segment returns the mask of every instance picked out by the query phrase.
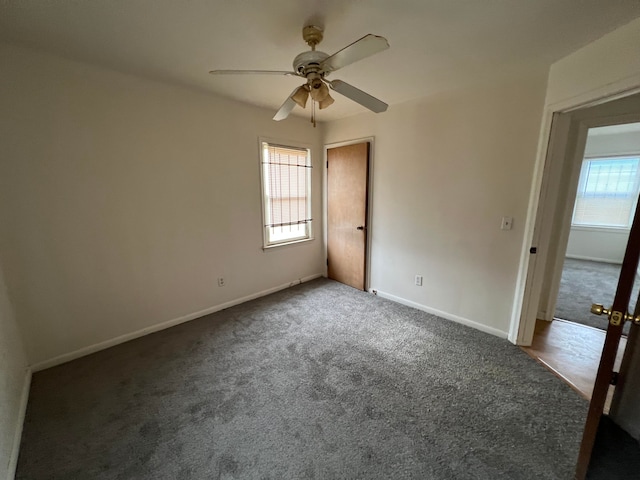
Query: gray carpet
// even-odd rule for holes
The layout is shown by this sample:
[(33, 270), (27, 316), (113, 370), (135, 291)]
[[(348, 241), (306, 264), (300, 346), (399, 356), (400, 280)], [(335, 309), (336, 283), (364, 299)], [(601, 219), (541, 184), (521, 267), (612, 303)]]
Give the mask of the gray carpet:
[(320, 279), (34, 374), (17, 473), (17, 479), (526, 479), (571, 479), (588, 404), (575, 392), (516, 347), (503, 340), (325, 279)]
[[(592, 303), (602, 303), (607, 308), (612, 305), (617, 286), (621, 265), (599, 262), (566, 258), (563, 269), (556, 309), (555, 317), (604, 330), (608, 327), (606, 317), (589, 314)], [(631, 298), (630, 308), (631, 312), (635, 306), (640, 288), (640, 282), (636, 276), (636, 281)], [(623, 330), (623, 334), (628, 334), (631, 325), (627, 323)]]

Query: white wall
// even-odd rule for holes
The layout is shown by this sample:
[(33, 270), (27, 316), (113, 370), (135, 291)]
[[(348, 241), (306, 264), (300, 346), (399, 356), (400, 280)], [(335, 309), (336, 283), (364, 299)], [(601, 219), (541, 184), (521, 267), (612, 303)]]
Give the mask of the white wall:
[(22, 342), (21, 336), (14, 318), (13, 310), (6, 289), (2, 270), (0, 266), (0, 478), (5, 479), (13, 478), (17, 456), (17, 450), (23, 417), (29, 378), (27, 371), (27, 361)]
[(622, 263), (629, 234), (629, 230), (621, 229), (609, 229), (582, 227), (571, 227), (566, 253), (567, 258), (572, 258), (597, 261), (618, 264)]
[[(582, 227), (572, 227), (570, 233), (566, 254), (567, 257), (595, 260), (621, 264), (623, 259), (629, 233), (629, 229), (605, 229)], [(588, 135), (585, 150), (585, 157), (633, 154), (640, 154), (640, 132), (627, 132), (626, 133), (593, 135)]]
[[(546, 71), (529, 71), (513, 78), (500, 79), (468, 89), (393, 106), (383, 115), (366, 114), (330, 123), (326, 127), (326, 144), (375, 135), (373, 174), (371, 288), (382, 294), (461, 321), (472, 322), (486, 331), (505, 336), (509, 326), (518, 262), (546, 83)], [(500, 231), (501, 216), (515, 217), (512, 231)], [(413, 285), (416, 273), (424, 276), (423, 287)]]
[[(30, 363), (37, 364), (104, 342), (323, 272), (321, 221), (315, 222), (315, 241), (263, 251), (258, 143), (259, 136), (310, 143), (316, 166), (313, 182), (313, 218), (321, 218), (322, 154), (319, 129), (312, 128), (307, 119), (293, 117), (283, 122), (272, 122), (273, 112), (213, 96), (2, 44), (0, 48), (0, 136), (3, 140), (0, 170), (0, 252), (17, 320), (23, 329)], [(218, 288), (216, 278), (225, 276), (226, 286)]]
[(555, 111), (565, 108), (570, 108), (602, 98), (640, 87), (640, 55), (638, 55), (638, 46), (640, 42), (640, 18), (639, 18), (582, 48), (553, 64), (550, 69), (545, 104)]
[(627, 155), (640, 154), (640, 132), (624, 132), (622, 133), (617, 133), (594, 135), (588, 135), (585, 150), (585, 157)]

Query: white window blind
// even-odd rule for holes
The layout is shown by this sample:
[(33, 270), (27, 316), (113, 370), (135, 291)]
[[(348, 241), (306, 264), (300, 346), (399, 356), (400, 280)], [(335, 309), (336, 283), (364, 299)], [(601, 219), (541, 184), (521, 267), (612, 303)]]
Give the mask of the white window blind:
[(309, 149), (262, 142), (262, 174), (264, 233), (265, 246), (269, 246), (311, 238), (311, 203), (310, 199), (311, 175), (311, 161)]
[(584, 159), (582, 166), (573, 217), (572, 224), (578, 226), (586, 226), (620, 228), (629, 228), (631, 223), (638, 197), (640, 182), (640, 156)]

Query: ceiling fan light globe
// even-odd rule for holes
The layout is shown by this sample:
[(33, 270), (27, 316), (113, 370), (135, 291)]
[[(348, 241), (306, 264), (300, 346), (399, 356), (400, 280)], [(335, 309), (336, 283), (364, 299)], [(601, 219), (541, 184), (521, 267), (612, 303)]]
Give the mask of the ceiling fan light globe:
[(315, 84), (312, 84), (311, 96), (314, 101), (320, 102), (326, 99), (329, 95), (329, 90), (327, 86), (324, 82), (320, 81), (319, 87), (315, 87)]
[(294, 102), (299, 106), (304, 109), (306, 106), (309, 94), (308, 90), (305, 87), (307, 86), (300, 86), (296, 91), (291, 97)]
[(333, 104), (334, 103), (334, 99), (328, 94), (327, 94), (326, 98), (319, 102), (318, 103), (321, 110), (326, 108)]

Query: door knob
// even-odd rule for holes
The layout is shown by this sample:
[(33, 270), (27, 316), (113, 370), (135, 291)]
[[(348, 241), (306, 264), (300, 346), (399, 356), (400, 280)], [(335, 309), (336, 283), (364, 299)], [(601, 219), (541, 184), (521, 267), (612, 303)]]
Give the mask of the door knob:
[(593, 303), (590, 310), (592, 314), (599, 315), (606, 315), (607, 317), (611, 314), (611, 310), (607, 309), (606, 310), (602, 304)]
[(365, 230), (365, 226), (359, 226), (358, 225), (357, 230)]
[(591, 308), (590, 310), (592, 314), (599, 315), (606, 315), (609, 319), (611, 324), (617, 326), (626, 321), (632, 322), (637, 325), (640, 325), (640, 315), (636, 316), (632, 315), (632, 314), (614, 311), (610, 309), (605, 309), (602, 304), (592, 304)]

